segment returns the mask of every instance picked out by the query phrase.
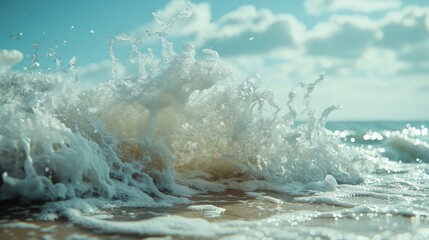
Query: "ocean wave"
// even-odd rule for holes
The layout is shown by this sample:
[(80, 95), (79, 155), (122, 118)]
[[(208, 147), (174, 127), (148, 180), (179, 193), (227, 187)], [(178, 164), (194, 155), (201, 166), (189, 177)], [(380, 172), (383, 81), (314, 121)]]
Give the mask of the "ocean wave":
[(428, 126), (428, 122), (421, 121), (412, 123), (402, 122), (349, 122), (346, 127), (343, 123), (330, 123), (328, 128), (332, 129), (334, 134), (348, 144), (374, 150), (391, 160), (406, 163), (429, 163), (429, 143)]
[[(217, 191), (227, 188), (247, 188), (255, 180), (272, 184), (258, 184), (265, 188), (290, 183), (301, 183), (302, 191), (318, 189), (324, 191), (335, 188), (337, 183), (355, 184), (362, 181), (361, 174), (370, 171), (378, 157), (369, 151), (345, 145), (330, 131), (324, 128), (326, 118), (337, 106), (327, 108), (319, 117), (311, 105), (311, 93), (324, 76), (322, 75), (313, 82), (301, 84), (289, 94), (288, 108), (283, 111), (271, 91), (261, 90), (261, 81), (256, 75), (238, 84), (230, 80), (230, 73), (214, 50), (203, 50), (204, 56), (198, 60), (193, 45), (186, 45), (179, 56), (172, 49), (172, 44), (161, 38), (164, 54), (158, 59), (151, 53), (133, 52), (142, 59), (135, 63), (140, 75), (133, 78), (117, 79), (113, 75), (111, 80), (87, 90), (79, 89), (75, 69), (68, 75), (57, 73), (23, 73), (9, 72), (1, 75), (0, 136), (0, 170), (2, 177), (0, 192), (0, 201), (17, 198), (26, 201), (39, 200), (46, 201), (95, 197), (130, 201), (138, 199), (150, 206), (158, 202), (171, 202), (201, 191)], [(297, 111), (292, 104), (300, 93), (305, 102), (308, 122), (295, 126)], [(111, 44), (120, 41), (136, 44), (134, 39), (121, 34)], [(113, 62), (118, 61), (111, 51)]]

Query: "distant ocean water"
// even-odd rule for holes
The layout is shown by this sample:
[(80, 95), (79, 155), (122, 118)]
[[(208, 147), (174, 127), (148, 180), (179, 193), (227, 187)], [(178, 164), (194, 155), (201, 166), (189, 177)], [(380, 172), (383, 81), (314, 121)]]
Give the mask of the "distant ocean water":
[[(2, 233), (12, 238), (36, 236), (42, 238), (82, 238), (82, 231), (90, 237), (111, 237), (119, 233), (134, 238), (153, 236), (180, 238), (268, 239), (323, 238), (354, 239), (359, 238), (392, 239), (424, 239), (428, 237), (429, 139), (427, 121), (394, 122), (384, 121), (362, 122), (329, 122), (329, 114), (339, 109), (335, 105), (322, 111), (312, 108), (312, 95), (324, 78), (323, 74), (312, 81), (302, 82), (290, 91), (287, 103), (278, 103), (272, 91), (262, 89), (262, 80), (255, 76), (239, 82), (231, 81), (231, 74), (215, 51), (206, 48), (199, 56), (192, 44), (185, 45), (183, 52), (176, 54), (171, 43), (161, 37), (163, 49), (160, 57), (153, 56), (153, 52), (141, 52), (137, 47), (139, 40), (121, 33), (110, 44), (112, 63), (117, 64), (118, 59), (113, 51), (115, 43), (124, 42), (132, 46), (132, 54), (140, 59), (131, 63), (136, 69), (136, 75), (126, 79), (117, 78), (114, 70), (110, 80), (88, 89), (80, 89), (75, 59), (71, 59), (69, 73), (30, 69), (25, 72), (1, 71), (0, 78), (0, 201), (3, 205), (0, 226)], [(304, 109), (295, 109), (296, 101), (304, 101)]]
[(429, 163), (429, 153), (428, 149), (429, 137), (428, 131), (429, 121), (347, 121), (339, 122), (328, 122), (325, 127), (330, 129), (346, 143), (353, 146), (359, 146), (369, 148), (376, 148), (381, 155), (386, 157), (392, 161), (397, 161), (405, 163)]

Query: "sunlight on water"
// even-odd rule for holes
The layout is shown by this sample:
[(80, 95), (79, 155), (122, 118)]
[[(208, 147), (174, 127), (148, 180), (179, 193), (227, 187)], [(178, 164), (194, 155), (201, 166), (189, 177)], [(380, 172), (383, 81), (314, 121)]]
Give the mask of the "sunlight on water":
[[(40, 42), (35, 42), (32, 65), (24, 72), (9, 71), (11, 67), (22, 59), (22, 53), (14, 50), (1, 50), (0, 59), (0, 201), (17, 200), (21, 203), (46, 202), (37, 218), (50, 221), (62, 216), (75, 224), (109, 233), (125, 233), (141, 235), (174, 235), (186, 237), (284, 237), (284, 228), (293, 236), (320, 236), (331, 237), (339, 233), (328, 227), (312, 228), (313, 223), (324, 224), (323, 218), (343, 222), (345, 230), (350, 220), (382, 221), (378, 216), (427, 217), (429, 213), (427, 201), (429, 148), (427, 127), (408, 125), (400, 131), (382, 127), (368, 128), (363, 131), (335, 127), (330, 131), (325, 125), (330, 113), (340, 108), (332, 105), (319, 113), (312, 105), (312, 94), (325, 77), (321, 73), (314, 81), (302, 82), (290, 92), (288, 102), (278, 103), (272, 91), (262, 89), (263, 80), (256, 75), (240, 82), (232, 81), (232, 74), (216, 51), (208, 48), (198, 52), (192, 44), (186, 44), (178, 54), (173, 49), (173, 43), (166, 40), (168, 29), (176, 20), (189, 17), (191, 9), (187, 9), (168, 22), (158, 21), (165, 27), (151, 35), (157, 37), (162, 48), (160, 52), (139, 50), (146, 40), (120, 33), (109, 41), (109, 52), (112, 62), (112, 78), (89, 89), (80, 89), (76, 57), (70, 58), (68, 74), (60, 71), (62, 63), (53, 50), (49, 53), (56, 61), (57, 70), (44, 73), (37, 71)], [(132, 222), (107, 220), (93, 215), (108, 209), (127, 207), (169, 207), (188, 203), (187, 210), (203, 216), (184, 217), (176, 214)], [(114, 50), (117, 43), (130, 45), (129, 63), (135, 67), (136, 76), (124, 79), (118, 77), (116, 66), (121, 63)], [(223, 192), (228, 190), (240, 191), (236, 208), (194, 199), (206, 193)], [(243, 205), (255, 209), (259, 219), (211, 222), (203, 218), (217, 219)], [(428, 232), (416, 225), (416, 234), (427, 236)], [(396, 231), (380, 234), (381, 238), (398, 235)], [(297, 100), (305, 102), (305, 109), (295, 108)], [(293, 212), (286, 209), (303, 205), (307, 206)], [(35, 227), (21, 223), (20, 227), (27, 228)], [(317, 209), (326, 204), (330, 209)]]

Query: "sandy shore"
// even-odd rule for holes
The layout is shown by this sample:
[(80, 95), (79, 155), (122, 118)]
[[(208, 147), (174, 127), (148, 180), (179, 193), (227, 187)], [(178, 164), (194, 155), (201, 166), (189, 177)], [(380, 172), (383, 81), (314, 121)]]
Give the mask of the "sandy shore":
[[(318, 229), (318, 233), (323, 237), (323, 232), (333, 230), (343, 234), (344, 239), (348, 236), (359, 236), (371, 238), (375, 236), (391, 235), (408, 237), (412, 236), (413, 229), (428, 225), (429, 221), (425, 218), (386, 214), (362, 214), (346, 216), (335, 216), (331, 214), (323, 214), (343, 209), (343, 207), (324, 204), (315, 204), (298, 202), (288, 195), (269, 192), (262, 193), (245, 193), (241, 191), (231, 190), (226, 192), (201, 195), (193, 197), (194, 204), (188, 205), (181, 205), (169, 208), (126, 208), (106, 209), (104, 214), (97, 217), (109, 221), (117, 221), (122, 222), (143, 220), (161, 216), (167, 216), (171, 215), (189, 218), (201, 218), (211, 222), (223, 222), (233, 220), (251, 221), (264, 219), (283, 214), (293, 214), (294, 212), (309, 211), (322, 213), (321, 215), (304, 221), (291, 222), (286, 227), (290, 229)], [(84, 228), (69, 222), (65, 218), (54, 221), (43, 221), (37, 220), (33, 217), (39, 210), (38, 206), (31, 206), (27, 207), (15, 206), (10, 202), (1, 206), (0, 227), (0, 233), (1, 239), (84, 239), (141, 239), (146, 237), (157, 238), (189, 239), (189, 237), (175, 236), (148, 236), (133, 234), (110, 234), (101, 233), (97, 228)], [(318, 237), (316, 232), (314, 238)]]

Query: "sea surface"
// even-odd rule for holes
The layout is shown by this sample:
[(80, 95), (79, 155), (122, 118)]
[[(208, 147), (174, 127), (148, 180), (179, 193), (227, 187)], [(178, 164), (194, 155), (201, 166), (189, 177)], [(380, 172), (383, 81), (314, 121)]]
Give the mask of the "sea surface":
[[(193, 44), (186, 44), (181, 52), (175, 53), (172, 43), (159, 34), (162, 50), (159, 54), (139, 50), (140, 39), (120, 33), (109, 43), (113, 68), (111, 78), (97, 85), (81, 88), (75, 59), (70, 59), (68, 71), (41, 71), (36, 68), (38, 60), (23, 72), (4, 65), (0, 69), (0, 235), (2, 239), (136, 239), (147, 237), (163, 239), (429, 239), (429, 164), (429, 121), (403, 121), (339, 122), (329, 121), (330, 113), (339, 109), (336, 105), (319, 110), (314, 108), (312, 94), (323, 81), (324, 74), (316, 75), (314, 80), (306, 80), (291, 89), (286, 103), (278, 102), (273, 92), (262, 87), (264, 81), (256, 76), (241, 81), (233, 80), (232, 74), (215, 51), (208, 48), (198, 53)], [(129, 63), (135, 68), (135, 75), (125, 79), (116, 76), (115, 65), (119, 61), (113, 49), (117, 43), (130, 45), (136, 60)], [(18, 51), (1, 51), (2, 55), (13, 63), (23, 57)]]

